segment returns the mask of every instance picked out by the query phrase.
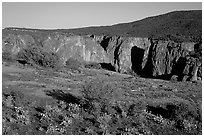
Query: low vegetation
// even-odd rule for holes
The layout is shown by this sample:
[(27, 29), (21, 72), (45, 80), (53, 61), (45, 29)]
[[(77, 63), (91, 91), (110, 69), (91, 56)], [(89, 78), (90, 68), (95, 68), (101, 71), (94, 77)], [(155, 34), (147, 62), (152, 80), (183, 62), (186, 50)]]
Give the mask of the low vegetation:
[[(146, 98), (135, 99), (127, 98), (125, 92), (109, 83), (98, 79), (84, 85), (81, 97), (76, 97), (68, 93), (66, 93), (61, 90), (50, 90), (46, 93), (54, 98), (55, 98), (55, 103), (33, 106), (35, 108), (29, 108), (29, 105), (19, 104), (19, 101), (25, 100), (25, 97), (20, 94), (20, 92), (3, 93), (3, 134), (36, 134), (75, 135), (148, 135), (193, 134), (201, 134), (201, 110), (195, 103), (178, 97), (166, 99), (161, 98), (161, 93), (152, 96), (150, 93), (146, 93)], [(29, 126), (32, 130), (26, 130)], [(157, 95), (161, 99), (157, 99)], [(35, 109), (35, 111), (31, 111), (31, 109)]]
[(192, 11), (176, 11), (157, 16), (150, 17), (137, 21), (127, 23), (123, 23), (110, 26), (90, 27), (74, 29), (64, 30), (60, 30), (66, 32), (71, 32), (75, 34), (79, 34), (83, 35), (92, 34), (99, 35), (103, 34), (110, 35), (115, 35), (131, 37), (146, 37), (155, 39), (166, 40), (171, 40), (177, 42), (189, 41), (196, 42), (201, 42), (202, 40), (202, 11), (200, 10), (196, 10)]
[(17, 58), (16, 60), (20, 63), (25, 64), (38, 65), (40, 66), (53, 68), (57, 67), (59, 64), (59, 57), (54, 53), (50, 53), (46, 52), (39, 48), (35, 47), (30, 47), (32, 48), (27, 48), (22, 50), (17, 54)]
[[(12, 55), (5, 50), (2, 54), (2, 60), (7, 63), (2, 64), (6, 70), (2, 71), (2, 134), (5, 135), (103, 135), (202, 135), (202, 90), (200, 81), (195, 81), (191, 83), (176, 81), (177, 77), (173, 77), (171, 81), (164, 81), (157, 79), (140, 78), (133, 70), (126, 70), (128, 75), (99, 70), (104, 69), (111, 71), (115, 71), (114, 66), (110, 63), (85, 63), (73, 58), (68, 59), (63, 65), (56, 53), (45, 51), (39, 47), (30, 45), (29, 48), (21, 49), (17, 55)], [(188, 41), (201, 42), (201, 25), (201, 11), (184, 11), (180, 12), (174, 12), (154, 17), (147, 18), (139, 21), (123, 24), (119, 24), (111, 26), (93, 27), (65, 30), (57, 30), (59, 32), (63, 32), (84, 35), (90, 34), (95, 35), (109, 35), (142, 37), (146, 37), (156, 39), (171, 40), (179, 42)], [(35, 40), (40, 41), (51, 32), (56, 32), (56, 30), (45, 30), (19, 29), (18, 33), (23, 34), (27, 33), (31, 35), (35, 36)], [(195, 45), (195, 52), (190, 53), (190, 59), (195, 59), (196, 63), (201, 65), (202, 56), (201, 49), (202, 45)], [(16, 33), (15, 28), (7, 28), (2, 31), (6, 34)], [(197, 73), (202, 74), (201, 69)], [(99, 69), (94, 71), (90, 69)], [(13, 66), (9, 66), (12, 62)]]
[(102, 69), (101, 65), (99, 64), (101, 63), (87, 63), (83, 66), (86, 68), (91, 69)]
[(2, 61), (9, 62), (14, 62), (15, 61), (14, 57), (11, 57), (13, 56), (9, 53), (11, 52), (7, 52), (6, 51), (2, 52)]
[(66, 62), (65, 68), (69, 70), (76, 71), (80, 71), (80, 67), (81, 69), (83, 67), (83, 63), (79, 61), (78, 60), (73, 58), (69, 58)]

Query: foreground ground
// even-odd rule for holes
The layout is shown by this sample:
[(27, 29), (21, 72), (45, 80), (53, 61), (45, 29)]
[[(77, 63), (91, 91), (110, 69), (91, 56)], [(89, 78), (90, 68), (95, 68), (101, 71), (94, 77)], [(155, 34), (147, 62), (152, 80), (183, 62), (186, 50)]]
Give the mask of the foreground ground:
[(201, 81), (192, 83), (188, 82), (181, 82), (167, 81), (156, 79), (149, 79), (139, 78), (104, 70), (89, 69), (71, 70), (64, 69), (55, 71), (48, 69), (37, 67), (25, 66), (17, 63), (11, 64), (3, 62), (2, 67), (2, 128), (3, 134), (121, 134), (125, 135), (134, 134), (202, 134), (202, 105), (202, 85)]

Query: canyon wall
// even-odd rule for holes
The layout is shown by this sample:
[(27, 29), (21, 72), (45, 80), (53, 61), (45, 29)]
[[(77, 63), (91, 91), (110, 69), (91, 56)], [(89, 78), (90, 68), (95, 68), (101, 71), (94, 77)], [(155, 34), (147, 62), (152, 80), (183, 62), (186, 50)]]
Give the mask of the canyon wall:
[(2, 52), (11, 54), (15, 58), (18, 53), (22, 50), (33, 47), (38, 47), (45, 52), (52, 53), (56, 54), (59, 58), (61, 63), (65, 64), (68, 59), (72, 58), (76, 59), (80, 61), (102, 63), (110, 63), (114, 67), (117, 72), (124, 73), (128, 73), (131, 71), (141, 76), (146, 77), (155, 77), (169, 79), (173, 76), (175, 76), (180, 80), (194, 80), (201, 79), (202, 65), (202, 56), (201, 54), (202, 50), (202, 46), (200, 43), (188, 42), (182, 42), (178, 43), (170, 40), (155, 40), (147, 38), (133, 37), (108, 36), (104, 35), (100, 36), (92, 35), (80, 36), (74, 35), (70, 35), (66, 33), (56, 32), (48, 33), (42, 37), (38, 36), (34, 32), (26, 31), (28, 32), (19, 33), (15, 31), (17, 33), (9, 33), (3, 34), (2, 47)]

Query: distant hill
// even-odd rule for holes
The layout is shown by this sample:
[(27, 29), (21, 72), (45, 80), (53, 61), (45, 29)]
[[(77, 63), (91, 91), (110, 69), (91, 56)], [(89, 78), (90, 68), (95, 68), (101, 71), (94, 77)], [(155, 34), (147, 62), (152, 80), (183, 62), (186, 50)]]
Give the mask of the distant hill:
[[(176, 11), (156, 16), (149, 17), (141, 20), (127, 23), (123, 23), (110, 26), (91, 27), (72, 29), (58, 29), (57, 31), (67, 32), (79, 35), (87, 35), (91, 34), (96, 35), (115, 35), (129, 37), (146, 37), (156, 39), (168, 39), (180, 42), (181, 41), (186, 41), (201, 42), (202, 40), (202, 10), (193, 10), (189, 11)], [(52, 31), (56, 31), (54, 30), (49, 30)]]
[(149, 17), (141, 20), (128, 23), (117, 24), (115, 25), (109, 26), (95, 27), (91, 27), (75, 29), (70, 29), (71, 32), (79, 34), (98, 34), (98, 35), (102, 34), (117, 35), (138, 37), (142, 37), (163, 38), (168, 38), (175, 39), (183, 41), (201, 41), (202, 37), (202, 11), (200, 10), (195, 10), (193, 11), (176, 11), (165, 14), (164, 14), (157, 16)]

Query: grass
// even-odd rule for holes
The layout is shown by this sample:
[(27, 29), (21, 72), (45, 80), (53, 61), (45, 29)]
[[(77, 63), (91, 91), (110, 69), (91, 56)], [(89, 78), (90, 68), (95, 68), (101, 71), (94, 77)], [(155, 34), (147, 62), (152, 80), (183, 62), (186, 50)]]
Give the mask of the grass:
[[(24, 95), (23, 91), (19, 91), (12, 87), (10, 92), (3, 91), (2, 102), (2, 134), (6, 135), (29, 134), (54, 135), (52, 134), (62, 135), (145, 135), (165, 135), (202, 134), (202, 94), (199, 88), (195, 86), (196, 84), (192, 87), (186, 83), (180, 83), (172, 85), (169, 87), (163, 87), (163, 83), (151, 85), (146, 79), (143, 81), (137, 79), (137, 74), (130, 70), (126, 72), (134, 76), (131, 80), (113, 77), (109, 73), (102, 79), (99, 69), (95, 75), (92, 71), (90, 77), (94, 79), (90, 82), (85, 82), (80, 92), (82, 96), (78, 97), (59, 89), (52, 89), (44, 91), (47, 96), (51, 97), (51, 100), (41, 99)], [(70, 30), (58, 30), (67, 32), (72, 31), (81, 34), (110, 34), (124, 36), (148, 37), (158, 39), (170, 39), (178, 42), (185, 41), (189, 41), (200, 42), (200, 11), (191, 11), (187, 12), (175, 12), (159, 16), (149, 18), (139, 21), (126, 24), (120, 24), (108, 27), (89, 28)], [(105, 63), (94, 63), (84, 64), (72, 58), (68, 59), (64, 68), (59, 63), (59, 58), (57, 54), (44, 51), (39, 47), (31, 47), (21, 50), (17, 55), (17, 62), (24, 64), (28, 64), (42, 66), (46, 71), (46, 76), (53, 76), (52, 71), (62, 67), (66, 71), (80, 72), (84, 68), (104, 69), (113, 70), (113, 65)], [(21, 29), (14, 33), (25, 34), (29, 34), (40, 41), (50, 33), (56, 31), (34, 30), (25, 29), (26, 33)], [(2, 57), (4, 61), (10, 62), (14, 61), (14, 57), (8, 52), (3, 52)], [(191, 52), (191, 56), (201, 60), (201, 45), (197, 45), (196, 53)], [(13, 30), (4, 29), (5, 34)], [(55, 68), (52, 70), (48, 73), (49, 68)], [(81, 85), (73, 85), (77, 87), (81, 87)], [(183, 17), (184, 13), (188, 15)], [(80, 79), (81, 83), (85, 81)], [(97, 75), (97, 77), (91, 77)]]
[[(110, 76), (94, 76), (94, 78), (88, 82), (85, 79), (82, 85), (77, 85), (80, 89), (80, 94), (75, 95), (70, 92), (59, 89), (45, 89), (44, 92), (49, 99), (37, 97), (27, 94), (17, 88), (4, 89), (2, 99), (2, 113), (3, 117), (2, 122), (2, 133), (6, 135), (23, 135), (27, 134), (32, 135), (185, 135), (183, 134), (192, 135), (200, 135), (202, 132), (202, 121), (201, 94), (197, 87), (196, 83), (174, 83), (166, 81), (156, 81), (149, 79), (141, 79), (136, 77), (124, 78), (115, 75), (110, 78)], [(52, 76), (55, 74), (50, 72), (46, 71), (40, 76)]]

